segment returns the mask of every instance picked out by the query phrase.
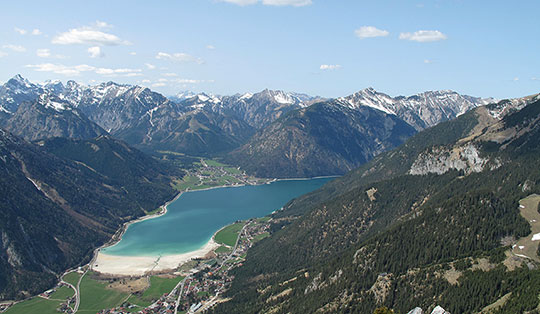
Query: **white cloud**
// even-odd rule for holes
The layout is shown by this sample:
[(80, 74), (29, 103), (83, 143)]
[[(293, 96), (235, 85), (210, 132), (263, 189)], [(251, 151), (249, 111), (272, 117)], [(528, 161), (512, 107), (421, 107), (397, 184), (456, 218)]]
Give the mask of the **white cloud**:
[(433, 60), (425, 59), (423, 62), (426, 64), (430, 64), (433, 63)]
[(518, 80), (519, 82), (519, 77), (514, 77), (513, 81), (517, 82)]
[(217, 48), (215, 46), (211, 45), (207, 45), (206, 48), (210, 50), (214, 50)]
[(95, 26), (98, 28), (112, 28), (113, 26), (105, 22), (97, 20), (95, 23)]
[(531, 80), (536, 81), (540, 80), (539, 78), (535, 77), (531, 77)]
[(174, 61), (179, 62), (194, 62), (200, 64), (204, 63), (204, 61), (200, 58), (195, 57), (185, 53), (175, 53), (171, 54), (162, 52), (159, 52), (156, 56), (155, 58), (158, 59)]
[(179, 75), (175, 73), (164, 73), (163, 76), (170, 77), (176, 77)]
[(135, 52), (130, 52), (129, 54), (133, 56), (136, 56), (138, 54)]
[(178, 79), (174, 80), (175, 83), (184, 84), (197, 84), (207, 82), (214, 82), (212, 81), (199, 80), (191, 79)]
[(167, 85), (166, 83), (160, 82), (161, 83), (156, 83), (152, 84), (152, 87), (162, 87)]
[(437, 30), (420, 30), (413, 33), (400, 33), (399, 38), (399, 39), (403, 40), (407, 40), (421, 42), (430, 42), (443, 40), (447, 39), (447, 36), (441, 32)]
[(355, 35), (361, 39), (368, 38), (380, 37), (384, 37), (389, 35), (389, 31), (379, 29), (373, 26), (363, 26), (355, 30)]
[(145, 63), (145, 67), (146, 65), (147, 69), (152, 70), (156, 68), (156, 66), (148, 63)]
[(7, 56), (8, 54), (6, 52), (0, 51), (0, 58), (3, 57)]
[(20, 35), (24, 35), (28, 32), (26, 30), (19, 28), (15, 27), (14, 30), (16, 32), (20, 34)]
[[(312, 4), (312, 0), (263, 0), (261, 1), (263, 5), (280, 6), (292, 6), (299, 7), (303, 6), (310, 5)], [(242, 6), (251, 5), (255, 4), (259, 2), (259, 0), (220, 0), (220, 1), (234, 4)]]
[(96, 67), (84, 64), (72, 66), (68, 66), (60, 64), (46, 63), (41, 64), (32, 64), (26, 65), (25, 67), (34, 69), (35, 71), (44, 72), (51, 72), (56, 74), (60, 74), (70, 76), (75, 76), (79, 75), (83, 72), (93, 72), (100, 75), (111, 76), (136, 76), (141, 75), (142, 69), (135, 69), (121, 68), (117, 69), (103, 68), (96, 68)]
[(104, 57), (104, 54), (99, 46), (93, 46), (95, 47), (91, 47), (87, 50), (90, 55), (91, 59), (92, 58)]
[(312, 0), (264, 0), (262, 1), (264, 5), (283, 6), (293, 6), (298, 7), (302, 6), (311, 5), (312, 4)]
[(33, 29), (32, 31), (32, 35), (40, 35), (43, 33), (38, 29)]
[(48, 49), (37, 49), (36, 51), (36, 55), (39, 57), (43, 58), (47, 58), (51, 56), (50, 50)]
[(321, 66), (320, 64), (320, 70), (336, 70), (342, 68), (342, 66), (337, 64), (335, 65), (322, 64)]
[(226, 2), (242, 6), (254, 4), (258, 2), (258, 0), (221, 0), (222, 2)]
[(1, 46), (5, 49), (9, 49), (16, 52), (25, 52), (26, 50), (26, 48), (22, 46), (18, 45), (8, 44)]
[(158, 82), (166, 82), (169, 80), (165, 78), (160, 78), (159, 80), (158, 78)]
[(119, 68), (120, 69), (100, 68), (96, 68), (95, 71), (96, 74), (105, 75), (113, 75), (134, 76), (138, 76), (141, 71), (143, 70), (139, 69)]
[(67, 58), (66, 56), (57, 54), (56, 55), (52, 55), (50, 49), (46, 49), (44, 48), (42, 49), (38, 49), (36, 50), (36, 54), (38, 57), (45, 58), (50, 58), (63, 59)]
[(141, 83), (145, 83), (146, 84), (151, 83), (151, 81), (147, 79), (145, 79), (141, 81)]
[(60, 34), (53, 38), (52, 43), (57, 44), (69, 45), (70, 44), (80, 44), (96, 46), (105, 46), (128, 45), (131, 43), (125, 40), (124, 40), (113, 34), (107, 33), (99, 29), (104, 28), (110, 28), (111, 26), (104, 22), (97, 21), (95, 25), (71, 29), (68, 31)]
[(59, 64), (43, 63), (44, 64), (27, 65), (24, 67), (32, 68), (36, 71), (43, 72), (52, 72), (56, 74), (59, 74), (71, 76), (79, 75), (82, 72), (94, 71), (96, 68), (85, 64), (73, 66), (67, 66)]

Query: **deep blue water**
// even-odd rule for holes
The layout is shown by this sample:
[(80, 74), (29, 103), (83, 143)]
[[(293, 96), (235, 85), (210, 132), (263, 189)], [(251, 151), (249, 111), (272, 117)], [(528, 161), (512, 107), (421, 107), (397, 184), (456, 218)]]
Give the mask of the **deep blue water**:
[(104, 253), (112, 255), (131, 256), (151, 256), (180, 254), (196, 250), (204, 246), (219, 229), (238, 220), (243, 220), (267, 215), (274, 211), (279, 209), (290, 200), (301, 195), (317, 189), (333, 178), (318, 178), (314, 179), (282, 180), (268, 184), (253, 186), (227, 187), (201, 191), (186, 192), (168, 206), (168, 212), (160, 217), (143, 221), (130, 225), (120, 241), (114, 246), (103, 249)]

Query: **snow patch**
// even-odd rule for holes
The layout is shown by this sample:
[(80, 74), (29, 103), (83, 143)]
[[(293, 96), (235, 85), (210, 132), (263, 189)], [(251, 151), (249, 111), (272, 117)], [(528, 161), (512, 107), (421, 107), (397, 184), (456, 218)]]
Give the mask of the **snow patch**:
[(534, 241), (540, 241), (540, 233), (535, 234), (533, 235), (531, 240)]

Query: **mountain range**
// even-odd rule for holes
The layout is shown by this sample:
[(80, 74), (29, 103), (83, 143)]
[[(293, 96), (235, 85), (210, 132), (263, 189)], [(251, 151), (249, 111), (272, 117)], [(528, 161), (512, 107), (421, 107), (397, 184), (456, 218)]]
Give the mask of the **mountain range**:
[(18, 75), (4, 84), (0, 89), (0, 126), (30, 141), (59, 136), (81, 139), (87, 139), (107, 133), (147, 152), (170, 151), (196, 156), (217, 156), (254, 174), (266, 177), (290, 177), (343, 174), (369, 160), (381, 152), (394, 147), (416, 132), (441, 122), (452, 119), (475, 107), (485, 104), (493, 100), (461, 95), (452, 91), (427, 92), (408, 97), (392, 97), (368, 88), (346, 97), (331, 99), (267, 89), (260, 92), (221, 96), (205, 94), (184, 93), (168, 98), (147, 88), (109, 82), (87, 87), (70, 80), (65, 84), (58, 81), (34, 84)]

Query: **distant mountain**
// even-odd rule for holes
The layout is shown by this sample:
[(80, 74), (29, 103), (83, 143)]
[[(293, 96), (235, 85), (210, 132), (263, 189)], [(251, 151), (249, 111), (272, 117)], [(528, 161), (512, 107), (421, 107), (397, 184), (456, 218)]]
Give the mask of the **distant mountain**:
[(72, 107), (70, 103), (52, 94), (43, 93), (34, 100), (21, 103), (15, 112), (5, 120), (0, 122), (2, 126), (14, 134), (20, 136), (29, 141), (55, 137), (66, 137), (78, 139), (82, 139), (93, 138), (108, 133), (95, 123), (91, 121), (77, 108)]
[(293, 110), (303, 108), (311, 105), (312, 98), (308, 96), (304, 97), (300, 97), (296, 94), (266, 89), (258, 93), (252, 94), (247, 93), (242, 95), (237, 95), (224, 98), (222, 106), (214, 106), (213, 110), (217, 112), (238, 116), (256, 129), (262, 129), (285, 114)]
[(8, 115), (14, 114), (20, 104), (26, 102), (33, 102), (40, 94), (44, 92), (43, 88), (35, 84), (31, 83), (20, 75), (16, 75), (0, 87), (0, 118), (4, 118)]
[(400, 144), (416, 132), (413, 128), (395, 116), (367, 107), (352, 109), (341, 106), (339, 102), (330, 101), (317, 104), (290, 112), (256, 134), (245, 145), (229, 154), (225, 160), (230, 163), (241, 165), (243, 169), (262, 177), (311, 177), (315, 176), (343, 174), (370, 160), (375, 156)]
[(395, 97), (391, 97), (383, 93), (378, 92), (371, 88), (367, 88), (348, 96), (337, 99), (349, 108), (358, 108), (362, 106), (368, 106), (383, 111), (387, 113), (396, 115), (414, 127), (418, 131), (431, 127), (441, 122), (451, 120), (460, 115), (476, 107), (494, 102), (494, 99), (485, 99), (463, 95), (461, 95), (453, 91), (430, 91), (407, 97), (403, 96)]
[(157, 207), (174, 196), (175, 192), (171, 187), (172, 179), (182, 174), (120, 142), (107, 137), (101, 137), (90, 141), (62, 139), (52, 139), (33, 145), (0, 129), (0, 193), (2, 197), (0, 204), (0, 229), (2, 249), (0, 253), (0, 299), (14, 299), (38, 293), (54, 285), (62, 271), (88, 261), (94, 248), (104, 243), (114, 234), (123, 222), (131, 220)]
[(372, 313), (376, 307), (386, 306), (402, 313), (419, 306), (430, 312), (438, 304), (451, 313), (477, 313), (489, 305), (498, 306), (497, 313), (525, 313), (537, 309), (540, 277), (536, 256), (524, 257), (511, 251), (518, 238), (531, 237), (531, 225), (520, 214), (518, 201), (532, 194), (540, 194), (540, 97), (536, 95), (520, 99), (503, 101), (474, 109), (453, 120), (444, 122), (419, 133), (394, 150), (381, 154), (368, 163), (316, 191), (292, 201), (273, 215), (272, 235), (249, 250), (245, 263), (233, 272), (235, 278), (231, 290), (223, 295), (228, 301), (216, 306), (211, 313), (252, 312), (297, 313)]
[[(5, 122), (15, 115), (20, 105), (28, 101), (32, 102), (41, 95), (56, 95), (58, 103), (67, 103), (73, 113), (78, 113), (83, 121), (85, 116), (110, 134), (121, 139), (138, 148), (149, 151), (160, 150), (171, 150), (193, 155), (222, 155), (245, 144), (255, 132), (270, 127), (264, 134), (276, 131), (275, 121), (296, 110), (302, 110), (326, 99), (302, 94), (267, 89), (255, 94), (248, 93), (229, 96), (218, 96), (202, 93), (183, 92), (169, 99), (144, 87), (108, 82), (93, 86), (85, 86), (69, 80), (65, 85), (57, 80), (34, 85), (18, 75), (6, 83), (0, 90), (0, 124), (29, 139), (36, 139), (38, 135), (29, 136), (21, 130), (31, 130), (33, 119), (45, 123), (60, 118), (58, 114), (51, 111), (40, 113), (40, 117), (27, 117), (22, 121), (12, 120), (11, 124)], [(460, 95), (451, 91), (428, 92), (408, 97), (391, 97), (369, 88), (352, 95), (336, 99), (341, 109), (348, 112), (368, 107), (396, 116), (419, 130), (453, 118), (490, 100)], [(348, 157), (324, 171), (312, 172), (341, 173), (358, 165), (360, 161), (375, 154), (368, 153), (357, 157)], [(83, 138), (91, 136), (69, 131), (53, 131), (54, 127), (60, 129), (70, 128), (59, 123), (36, 127), (40, 136), (57, 135)], [(379, 147), (390, 147), (382, 142), (367, 150), (380, 153)], [(255, 158), (240, 158), (251, 163), (246, 166), (254, 172)], [(272, 176), (268, 170), (256, 170), (266, 175)], [(311, 172), (298, 170), (289, 175)], [(276, 152), (272, 155), (282, 160), (283, 156)], [(335, 161), (330, 155), (340, 152), (328, 152), (328, 159)], [(354, 151), (353, 147), (342, 146), (344, 150)], [(51, 117), (45, 118), (46, 114), (52, 113)], [(290, 165), (289, 170), (298, 166)], [(306, 150), (305, 155), (313, 155)]]

